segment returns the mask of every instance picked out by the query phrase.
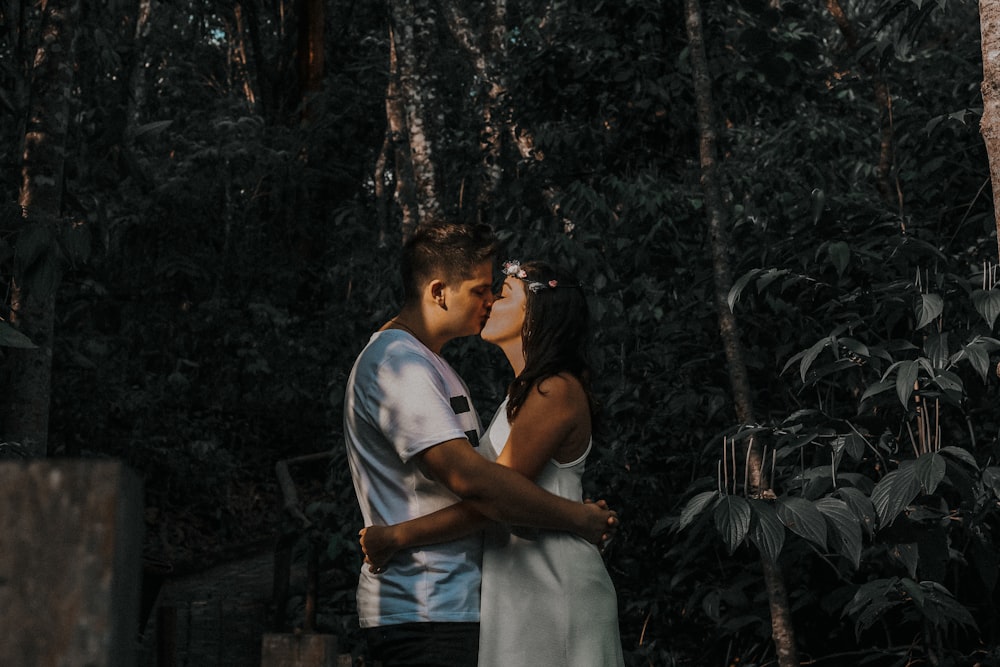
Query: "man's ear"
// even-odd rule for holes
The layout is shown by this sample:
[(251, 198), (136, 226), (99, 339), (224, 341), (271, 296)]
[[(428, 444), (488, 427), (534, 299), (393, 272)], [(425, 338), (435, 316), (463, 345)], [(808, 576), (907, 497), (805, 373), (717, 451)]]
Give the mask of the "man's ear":
[(436, 279), (431, 282), (429, 287), (431, 296), (435, 303), (444, 310), (448, 310), (445, 293), (445, 283), (438, 279)]

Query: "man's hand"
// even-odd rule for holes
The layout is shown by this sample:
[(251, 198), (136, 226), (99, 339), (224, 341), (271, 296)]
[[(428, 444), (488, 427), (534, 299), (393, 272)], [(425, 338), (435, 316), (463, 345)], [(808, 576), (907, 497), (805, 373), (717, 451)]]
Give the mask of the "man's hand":
[(619, 523), (617, 513), (609, 509), (605, 500), (593, 502), (588, 499), (583, 504), (584, 511), (583, 520), (577, 532), (581, 537), (603, 549), (615, 534)]
[(373, 525), (362, 529), (359, 533), (359, 540), (365, 557), (364, 562), (369, 564), (369, 571), (375, 574), (383, 572), (387, 564), (399, 548), (394, 538), (394, 530), (392, 526), (383, 526)]
[(583, 502), (588, 503), (593, 503), (606, 510), (610, 511), (611, 515), (608, 519), (606, 532), (602, 537), (601, 541), (597, 545), (602, 553), (605, 551), (615, 537), (620, 521), (616, 512), (610, 510), (606, 501), (602, 499), (595, 502), (588, 498)]

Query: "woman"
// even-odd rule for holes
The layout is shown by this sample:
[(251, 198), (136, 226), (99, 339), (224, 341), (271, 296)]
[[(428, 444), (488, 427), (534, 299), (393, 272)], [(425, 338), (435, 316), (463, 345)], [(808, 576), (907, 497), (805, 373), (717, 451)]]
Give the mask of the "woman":
[[(550, 492), (572, 499), (581, 499), (584, 462), (590, 450), (593, 407), (589, 389), (587, 354), (588, 309), (583, 291), (576, 279), (542, 262), (524, 263), (514, 261), (504, 264), (504, 282), (481, 337), (502, 348), (516, 376), (482, 441), (481, 453), (529, 477)], [(483, 667), (538, 664), (573, 667), (605, 667), (623, 665), (618, 628), (616, 594), (597, 547), (571, 534), (504, 527), (490, 524), (486, 532), (483, 565), (479, 665)], [(362, 530), (362, 545), (373, 572), (379, 572), (395, 551), (452, 539), (483, 528), (489, 523), (474, 511), (474, 503), (464, 502), (424, 517), (389, 527), (372, 526)]]

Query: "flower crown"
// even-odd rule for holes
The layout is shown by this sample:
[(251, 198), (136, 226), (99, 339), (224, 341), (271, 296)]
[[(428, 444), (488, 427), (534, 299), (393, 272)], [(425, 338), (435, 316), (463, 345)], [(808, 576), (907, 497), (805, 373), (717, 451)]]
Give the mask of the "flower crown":
[(580, 285), (575, 283), (574, 284), (560, 283), (555, 278), (544, 282), (535, 281), (528, 278), (527, 273), (522, 267), (519, 260), (508, 260), (503, 264), (502, 273), (507, 276), (516, 278), (525, 282), (527, 289), (534, 293), (538, 292), (545, 289), (554, 289), (558, 287), (580, 287)]

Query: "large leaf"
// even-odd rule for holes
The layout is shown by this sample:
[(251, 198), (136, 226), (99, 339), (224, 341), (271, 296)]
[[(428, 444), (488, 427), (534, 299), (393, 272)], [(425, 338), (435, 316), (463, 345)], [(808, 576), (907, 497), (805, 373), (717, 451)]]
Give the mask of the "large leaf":
[(0, 346), (27, 349), (32, 349), (37, 347), (29, 338), (6, 322), (0, 320)]
[(924, 616), (930, 624), (939, 628), (947, 629), (955, 623), (978, 630), (976, 622), (966, 606), (962, 604), (941, 584), (931, 581), (923, 581), (917, 584), (921, 590), (923, 603), (922, 610)]
[(866, 451), (867, 441), (863, 435), (853, 430), (844, 437), (844, 443), (846, 451), (851, 458), (856, 461), (860, 461)]
[(891, 546), (889, 550), (890, 556), (896, 559), (904, 566), (911, 577), (915, 577), (919, 560), (919, 549), (917, 543), (899, 543)]
[(970, 469), (978, 471), (979, 466), (974, 456), (967, 450), (963, 448), (955, 446), (946, 446), (937, 451), (938, 453), (958, 460), (967, 465)]
[(785, 528), (778, 517), (775, 508), (769, 503), (761, 500), (751, 499), (750, 504), (752, 516), (749, 538), (763, 556), (769, 559), (772, 563), (776, 561), (782, 549), (785, 537)]
[(983, 484), (993, 492), (994, 497), (998, 500), (1000, 500), (1000, 467), (991, 466), (984, 469), (982, 475)]
[(948, 332), (935, 333), (929, 335), (924, 344), (924, 351), (927, 358), (934, 369), (939, 370), (946, 368), (949, 359), (948, 348)]
[(919, 365), (917, 361), (905, 361), (898, 364), (895, 387), (902, 406), (906, 406), (914, 390), (918, 375)]
[(869, 536), (873, 535), (878, 525), (878, 516), (874, 506), (868, 495), (858, 489), (850, 487), (842, 487), (835, 492), (839, 497), (843, 499), (854, 515), (859, 524), (864, 527)]
[(784, 525), (796, 534), (816, 544), (821, 548), (826, 548), (827, 529), (826, 522), (823, 516), (813, 503), (800, 497), (790, 496), (783, 496), (778, 499), (776, 506), (777, 515)]
[(881, 380), (870, 385), (863, 393), (859, 402), (863, 402), (871, 397), (884, 392), (892, 390), (895, 386), (894, 382), (890, 380)]
[(681, 512), (679, 523), (679, 529), (683, 529), (696, 519), (708, 507), (718, 499), (718, 490), (713, 490), (699, 493), (692, 497), (685, 506)]
[(743, 542), (749, 530), (751, 513), (748, 501), (741, 496), (727, 495), (716, 505), (714, 512), (715, 525), (727, 546), (729, 553), (733, 553), (738, 546)]
[(985, 384), (989, 371), (989, 354), (985, 346), (978, 340), (974, 340), (965, 346), (964, 350), (965, 354), (971, 365)]
[(911, 503), (919, 493), (921, 486), (916, 477), (916, 470), (910, 461), (911, 465), (901, 465), (899, 469), (891, 472), (877, 483), (871, 494), (871, 500), (878, 514), (881, 528), (889, 526), (905, 507)]
[(920, 299), (915, 303), (914, 313), (918, 321), (916, 328), (921, 329), (943, 313), (944, 301), (940, 295), (932, 294), (922, 294)]
[(976, 310), (984, 319), (990, 328), (993, 328), (998, 316), (1000, 316), (1000, 289), (992, 289), (990, 290), (975, 290), (972, 295), (973, 304)]
[(763, 271), (760, 269), (753, 269), (744, 274), (738, 279), (734, 283), (729, 292), (727, 298), (728, 305), (731, 311), (734, 309), (735, 303), (739, 300), (743, 290), (749, 282)]
[(888, 579), (878, 579), (866, 582), (859, 587), (851, 601), (845, 606), (843, 614), (852, 616), (855, 621), (855, 631), (858, 638), (862, 632), (876, 622), (890, 609), (903, 603), (902, 599), (899, 595), (895, 594), (899, 580), (896, 576)]
[(857, 569), (859, 565), (862, 547), (862, 534), (861, 525), (854, 513), (843, 500), (827, 496), (816, 501), (816, 507), (828, 521), (833, 528), (838, 539), (834, 540), (832, 546)]
[(849, 245), (845, 242), (832, 242), (828, 247), (828, 254), (830, 260), (837, 272), (838, 276), (842, 276), (849, 263), (851, 254)]
[(808, 372), (812, 364), (823, 349), (831, 344), (830, 338), (825, 338), (818, 341), (809, 348), (804, 354), (800, 363), (800, 376), (803, 383), (805, 383)]
[(936, 452), (929, 452), (922, 455), (915, 461), (914, 465), (916, 478), (926, 494), (932, 494), (944, 477), (946, 469), (945, 459), (941, 455)]

